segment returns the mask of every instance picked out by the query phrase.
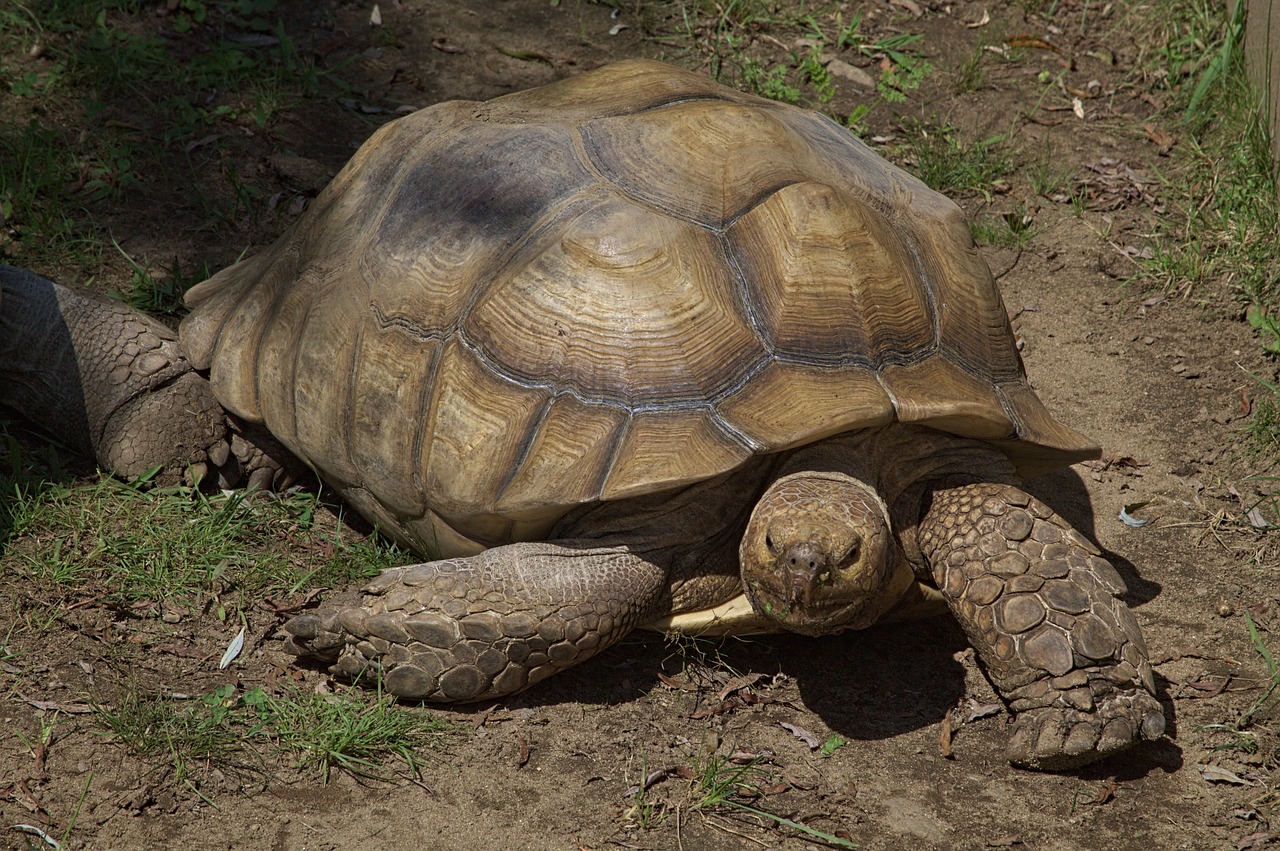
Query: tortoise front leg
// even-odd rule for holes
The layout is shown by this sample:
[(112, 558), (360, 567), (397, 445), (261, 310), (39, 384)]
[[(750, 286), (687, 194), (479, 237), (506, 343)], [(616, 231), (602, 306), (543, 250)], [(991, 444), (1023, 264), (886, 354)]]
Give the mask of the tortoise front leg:
[(936, 489), (927, 498), (919, 526), (919, 545), (946, 600), (973, 644), (995, 688), (1016, 716), (1006, 754), (1013, 765), (1040, 770), (1061, 770), (1079, 766), (1163, 733), (1166, 719), (1156, 698), (1146, 647), (1135, 617), (1117, 595), (1125, 590), (1122, 580), (1100, 552), (1046, 505), (1011, 485), (976, 483)]
[(287, 651), (332, 662), (331, 672), (350, 680), (380, 673), (384, 689), (401, 697), (442, 702), (466, 702), (513, 694), (549, 676), (584, 661), (617, 641), (649, 616), (665, 595), (668, 570), (631, 553), (625, 545), (601, 546), (601, 541), (513, 543), (466, 558), (456, 558), (387, 570), (365, 588), (362, 605), (323, 609), (294, 617), (285, 624)]

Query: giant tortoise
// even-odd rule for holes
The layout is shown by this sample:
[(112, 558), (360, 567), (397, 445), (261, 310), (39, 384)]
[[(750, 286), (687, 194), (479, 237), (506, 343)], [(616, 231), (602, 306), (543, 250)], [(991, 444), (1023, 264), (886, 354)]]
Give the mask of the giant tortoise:
[(289, 463), (267, 432), (382, 530), (433, 561), (389, 570), (364, 589), (363, 603), (304, 612), (286, 624), (286, 647), (407, 698), (466, 702), (514, 693), (596, 654), (639, 625), (710, 631), (769, 630), (828, 635), (921, 611), (934, 598), (959, 621), (1015, 719), (1007, 754), (1017, 766), (1069, 768), (1162, 734), (1165, 725), (1139, 625), (1122, 600), (1122, 580), (1095, 547), (1049, 507), (1020, 489), (1018, 477), (1097, 455), (1095, 444), (1052, 419), (1029, 385), (999, 294), (957, 207), (818, 114), (754, 97), (656, 62), (631, 61), (488, 102), (443, 102), (380, 128), (277, 244), (192, 288), (179, 336), (122, 306), (95, 301), (19, 270), (5, 270), (0, 345), (3, 399), (127, 476), (165, 460), (210, 477), (268, 483)]

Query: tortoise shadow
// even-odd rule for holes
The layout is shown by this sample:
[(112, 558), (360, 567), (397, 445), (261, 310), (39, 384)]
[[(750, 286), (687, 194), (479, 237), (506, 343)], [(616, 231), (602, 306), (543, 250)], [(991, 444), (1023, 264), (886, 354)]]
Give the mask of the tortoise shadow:
[(886, 739), (938, 723), (965, 693), (965, 668), (955, 657), (970, 646), (958, 624), (947, 616), (906, 623), (891, 623), (820, 639), (786, 636), (779, 644), (783, 671), (794, 678), (805, 706), (818, 715), (832, 731), (852, 740)]
[[(805, 706), (819, 716), (833, 732), (853, 740), (882, 740), (938, 723), (965, 692), (965, 669), (954, 656), (969, 646), (958, 625), (946, 616), (916, 622), (887, 624), (835, 636), (811, 637), (789, 634), (769, 635), (718, 642), (713, 652), (715, 663), (725, 671), (763, 674), (764, 678), (781, 674), (794, 680)], [(504, 702), (510, 708), (532, 708), (574, 702), (605, 705), (631, 703), (654, 688), (665, 688), (658, 674), (679, 674), (681, 652), (657, 635), (641, 632), (640, 637), (628, 639), (578, 667), (563, 672)], [(715, 687), (698, 694), (686, 693), (690, 715), (699, 708), (714, 711), (717, 698)], [(481, 702), (474, 707), (481, 712), (493, 702)], [(467, 713), (468, 706), (454, 708)]]
[(38, 499), (41, 493), (95, 474), (96, 465), (68, 448), (56, 446), (44, 435), (35, 431), (22, 419), (10, 418), (6, 410), (0, 413), (0, 557), (7, 551), (12, 536), (15, 516), (20, 504)]

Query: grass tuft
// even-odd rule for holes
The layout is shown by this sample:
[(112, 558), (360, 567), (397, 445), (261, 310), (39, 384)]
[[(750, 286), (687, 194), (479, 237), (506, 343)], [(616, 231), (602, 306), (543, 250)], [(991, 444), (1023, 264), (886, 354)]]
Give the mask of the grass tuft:
[(411, 776), (417, 776), (420, 766), (455, 728), (422, 710), (398, 707), (393, 696), (351, 688), (337, 694), (323, 695), (292, 693), (277, 697), (257, 687), (242, 691), (227, 683), (195, 699), (142, 693), (131, 688), (112, 704), (96, 706), (96, 714), (105, 731), (140, 757), (166, 765), (176, 779), (201, 796), (200, 787), (213, 773), (236, 778), (242, 786), (264, 787), (269, 777), (265, 752), (286, 752), (298, 757), (297, 767), (316, 767), (326, 783), (334, 770), (344, 770), (367, 779), (394, 780), (390, 767), (401, 763)]
[(970, 143), (961, 141), (956, 129), (945, 124), (933, 128), (918, 122), (908, 129), (914, 139), (904, 153), (906, 164), (930, 187), (943, 193), (953, 195), (976, 192), (989, 197), (994, 186), (1005, 178), (1012, 169), (1012, 160), (1005, 147), (1005, 137), (1001, 135)]
[(221, 615), (226, 615), (221, 599), (229, 593), (247, 600), (267, 593), (292, 591), (305, 584), (339, 585), (376, 575), (380, 570), (409, 560), (409, 555), (375, 536), (354, 544), (342, 541), (336, 530), (329, 537), (314, 524), (319, 497), (305, 493), (274, 495), (244, 491), (206, 495), (188, 488), (147, 488), (106, 478), (84, 486), (49, 483), (39, 487), (17, 485), (1, 516), (10, 537), (21, 540), (12, 551), (15, 564), (23, 565), (30, 579), (62, 586), (70, 593), (99, 595), (119, 605), (162, 604), (193, 606), (212, 596)]

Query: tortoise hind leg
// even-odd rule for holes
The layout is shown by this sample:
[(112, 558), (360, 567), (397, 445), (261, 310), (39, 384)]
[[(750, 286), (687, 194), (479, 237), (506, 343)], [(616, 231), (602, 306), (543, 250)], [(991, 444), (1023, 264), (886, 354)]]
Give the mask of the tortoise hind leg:
[(1006, 754), (1013, 765), (1042, 770), (1063, 770), (1083, 765), (1163, 733), (1166, 721), (1157, 699), (1145, 644), (1133, 614), (1117, 596), (1125, 590), (1119, 576), (1094, 547), (1047, 506), (1011, 485), (979, 483), (935, 489), (927, 499), (919, 525), (920, 547), (947, 602), (965, 630), (993, 684), (1016, 717)]
[(285, 624), (287, 652), (332, 662), (331, 672), (352, 680), (379, 671), (384, 689), (401, 697), (442, 702), (467, 702), (516, 693), (538, 681), (581, 662), (609, 646), (655, 612), (666, 595), (667, 570), (630, 552), (626, 546), (607, 546), (598, 541), (513, 543), (466, 558), (456, 558), (388, 570), (364, 588), (363, 605), (322, 609), (294, 617)]

